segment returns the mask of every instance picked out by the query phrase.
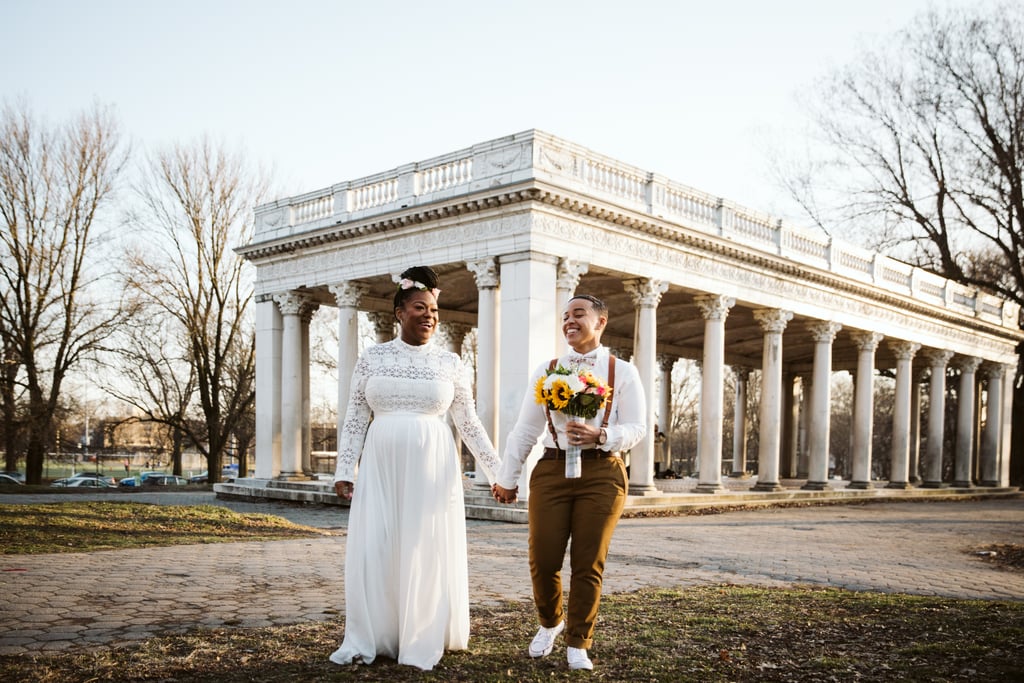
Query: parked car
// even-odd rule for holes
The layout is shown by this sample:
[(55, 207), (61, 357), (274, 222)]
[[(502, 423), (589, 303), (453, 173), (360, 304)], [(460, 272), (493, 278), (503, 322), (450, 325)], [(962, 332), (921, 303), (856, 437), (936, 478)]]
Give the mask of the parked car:
[(15, 479), (24, 485), (25, 482), (25, 474), (21, 472), (13, 471), (7, 471), (2, 473), (3, 474), (10, 477)]
[(111, 485), (115, 485), (116, 481), (113, 477), (92, 471), (82, 471), (74, 474), (67, 478), (69, 480), (92, 479), (101, 480)]
[(14, 477), (9, 474), (4, 473), (0, 473), (0, 486), (19, 486), (23, 484), (23, 482)]
[(152, 486), (161, 487), (186, 485), (190, 482), (183, 477), (170, 474), (153, 474), (142, 481), (142, 485), (148, 487)]
[(118, 487), (110, 478), (105, 479), (86, 477), (81, 478), (74, 478), (58, 479), (51, 483), (51, 487), (78, 488), (98, 488), (105, 489)]
[[(231, 465), (226, 465), (222, 468), (221, 481), (230, 481), (238, 476), (238, 465), (233, 464)], [(208, 471), (204, 471), (189, 478), (190, 483), (208, 483), (209, 479)]]
[(150, 477), (156, 475), (161, 475), (165, 474), (164, 472), (154, 471), (146, 471), (133, 476), (123, 478), (119, 483), (120, 486), (125, 487), (136, 487), (140, 486)]

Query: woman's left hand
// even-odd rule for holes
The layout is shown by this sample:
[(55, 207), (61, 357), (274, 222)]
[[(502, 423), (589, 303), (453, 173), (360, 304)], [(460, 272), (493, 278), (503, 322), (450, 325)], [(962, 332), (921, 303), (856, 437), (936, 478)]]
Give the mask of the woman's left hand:
[(587, 447), (595, 446), (601, 429), (582, 422), (575, 422), (569, 421), (566, 427), (566, 434), (570, 444)]

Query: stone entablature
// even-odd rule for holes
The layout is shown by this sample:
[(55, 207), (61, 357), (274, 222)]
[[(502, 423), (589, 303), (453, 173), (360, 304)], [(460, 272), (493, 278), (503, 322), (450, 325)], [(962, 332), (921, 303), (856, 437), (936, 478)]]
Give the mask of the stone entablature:
[(756, 251), (773, 261), (789, 262), (801, 271), (818, 270), (828, 279), (859, 283), (947, 311), (957, 317), (968, 316), (1009, 329), (1019, 328), (1020, 306), (884, 256), (784, 222), (610, 158), (534, 129), (434, 158), (257, 207), (254, 241), (239, 251), (254, 260), (385, 231), (392, 232), (427, 221), (463, 216), (525, 201), (541, 201), (576, 214), (587, 215), (672, 240), (707, 240), (750, 257)]

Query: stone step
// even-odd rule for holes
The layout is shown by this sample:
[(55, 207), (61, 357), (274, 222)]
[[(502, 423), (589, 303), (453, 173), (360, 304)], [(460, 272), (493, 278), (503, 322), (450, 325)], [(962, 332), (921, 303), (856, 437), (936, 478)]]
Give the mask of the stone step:
[[(917, 499), (942, 500), (984, 497), (988, 498), (1021, 495), (1017, 487), (924, 488), (890, 489), (883, 486), (869, 489), (830, 488), (823, 490), (805, 490), (798, 488), (787, 488), (781, 491), (758, 491), (738, 489), (724, 489), (716, 493), (674, 492), (658, 492), (647, 495), (627, 495), (624, 517), (681, 514), (698, 509), (781, 505), (797, 503), (850, 502), (865, 500), (912, 500)], [(218, 498), (258, 501), (274, 500), (342, 506), (349, 505), (334, 494), (332, 482), (314, 480), (292, 481), (246, 478), (213, 485)], [(492, 499), (487, 489), (468, 484), (464, 494), (466, 517), (470, 519), (523, 523), (527, 523), (527, 501), (522, 501), (509, 505), (500, 504)]]

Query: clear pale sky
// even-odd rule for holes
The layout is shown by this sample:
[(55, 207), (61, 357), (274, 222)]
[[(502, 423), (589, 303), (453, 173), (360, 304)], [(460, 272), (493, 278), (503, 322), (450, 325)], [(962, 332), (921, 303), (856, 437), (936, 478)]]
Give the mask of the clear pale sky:
[(112, 105), (137, 151), (205, 134), (242, 148), (255, 160), (270, 166), (284, 195), (306, 192), (535, 127), (634, 165), (753, 208), (784, 215), (784, 200), (767, 172), (766, 148), (804, 144), (797, 134), (806, 124), (793, 95), (808, 88), (830, 67), (851, 61), (861, 40), (891, 33), (929, 6), (928, 0), (737, 0), (733, 1), (577, 0), (288, 1), (252, 0), (0, 0), (0, 98), (25, 97), (35, 112), (53, 123), (96, 102)]

